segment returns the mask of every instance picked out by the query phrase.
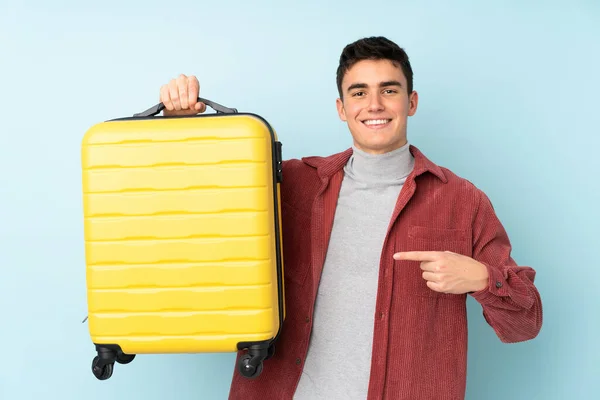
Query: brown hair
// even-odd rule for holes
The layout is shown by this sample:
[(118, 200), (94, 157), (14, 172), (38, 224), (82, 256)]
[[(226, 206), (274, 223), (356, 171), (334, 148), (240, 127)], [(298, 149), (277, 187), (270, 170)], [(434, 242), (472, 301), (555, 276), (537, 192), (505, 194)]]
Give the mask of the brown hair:
[(369, 37), (361, 39), (347, 45), (343, 50), (339, 60), (339, 64), (336, 78), (338, 91), (341, 99), (343, 97), (342, 86), (342, 81), (345, 74), (353, 65), (362, 60), (390, 60), (396, 67), (400, 67), (407, 81), (407, 93), (410, 94), (413, 90), (413, 74), (407, 53), (395, 43), (384, 37), (380, 36), (378, 37)]

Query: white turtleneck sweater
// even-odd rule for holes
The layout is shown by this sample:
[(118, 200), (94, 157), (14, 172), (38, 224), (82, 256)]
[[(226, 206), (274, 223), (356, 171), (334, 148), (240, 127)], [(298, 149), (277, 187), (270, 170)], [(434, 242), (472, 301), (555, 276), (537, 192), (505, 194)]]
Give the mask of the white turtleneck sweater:
[(399, 149), (380, 155), (373, 155), (353, 147), (353, 153), (344, 168), (344, 176), (337, 204), (330, 241), (316, 300), (310, 344), (302, 376), (295, 394), (294, 400), (307, 400), (366, 399), (369, 381), (374, 320), (381, 250), (390, 219), (401, 188), (414, 166), (414, 159), (407, 144)]

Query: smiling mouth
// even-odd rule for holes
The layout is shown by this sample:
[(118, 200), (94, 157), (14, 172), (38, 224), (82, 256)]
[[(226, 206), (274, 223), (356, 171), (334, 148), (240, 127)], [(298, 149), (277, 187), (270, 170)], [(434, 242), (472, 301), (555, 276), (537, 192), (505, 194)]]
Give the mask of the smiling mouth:
[(362, 121), (363, 124), (372, 129), (381, 128), (387, 125), (391, 120), (392, 119), (368, 119), (370, 120), (366, 120)]

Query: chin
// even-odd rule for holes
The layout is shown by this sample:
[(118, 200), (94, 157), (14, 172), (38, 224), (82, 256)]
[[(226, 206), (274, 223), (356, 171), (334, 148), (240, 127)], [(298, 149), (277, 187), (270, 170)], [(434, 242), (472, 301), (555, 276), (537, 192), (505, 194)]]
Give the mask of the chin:
[(403, 140), (399, 140), (397, 139), (393, 140), (388, 138), (385, 139), (381, 138), (374, 138), (372, 137), (367, 140), (355, 141), (360, 149), (367, 152), (388, 152), (396, 149), (402, 147), (403, 143), (407, 143)]

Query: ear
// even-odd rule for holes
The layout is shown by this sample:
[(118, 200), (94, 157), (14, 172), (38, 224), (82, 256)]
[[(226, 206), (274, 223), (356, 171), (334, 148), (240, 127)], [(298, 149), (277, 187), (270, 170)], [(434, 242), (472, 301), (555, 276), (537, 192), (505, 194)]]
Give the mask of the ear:
[(339, 97), (336, 101), (336, 105), (339, 117), (342, 121), (347, 121), (343, 104), (343, 102)]
[(409, 99), (409, 105), (408, 116), (412, 116), (416, 113), (418, 104), (418, 94), (415, 90), (410, 94)]

